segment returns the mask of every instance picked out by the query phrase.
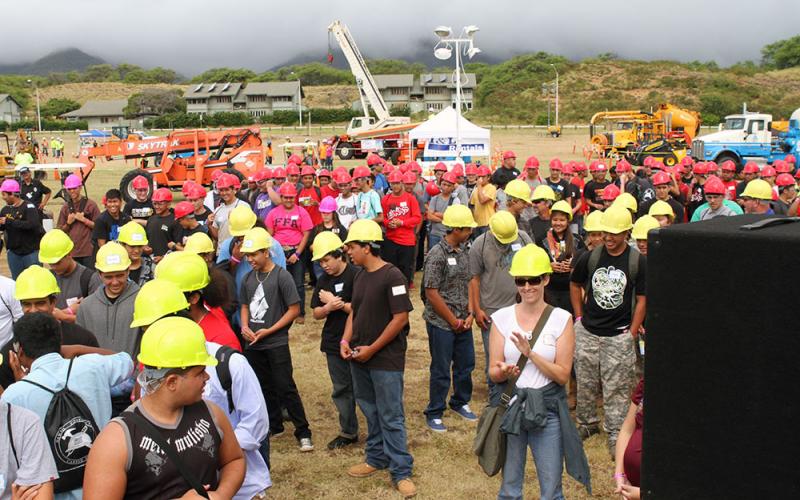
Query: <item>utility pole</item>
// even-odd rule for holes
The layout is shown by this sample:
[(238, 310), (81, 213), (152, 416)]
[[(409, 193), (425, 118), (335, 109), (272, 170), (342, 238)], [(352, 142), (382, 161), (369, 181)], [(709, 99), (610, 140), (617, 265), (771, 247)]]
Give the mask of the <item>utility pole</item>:
[(550, 65), (552, 66), (556, 74), (555, 97), (555, 124), (557, 128), (559, 124), (559, 74), (555, 65), (551, 63)]
[(301, 83), (299, 77), (298, 79), (298, 108), (299, 122), (299, 126), (302, 127), (303, 126), (302, 107), (302, 98)]
[(36, 109), (37, 113), (38, 131), (41, 132), (42, 130), (42, 126), (40, 108), (40, 99), (39, 94), (38, 85), (29, 78), (26, 82), (33, 85), (35, 89), (36, 99)]

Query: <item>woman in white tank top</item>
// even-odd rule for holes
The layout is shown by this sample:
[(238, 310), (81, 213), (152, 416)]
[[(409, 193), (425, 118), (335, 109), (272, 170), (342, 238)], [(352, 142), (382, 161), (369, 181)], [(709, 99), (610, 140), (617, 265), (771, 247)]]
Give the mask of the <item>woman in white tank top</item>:
[[(529, 338), (547, 306), (544, 300), (544, 289), (552, 272), (549, 256), (539, 247), (530, 243), (514, 256), (510, 272), (514, 277), (518, 292), (518, 303), (499, 310), (492, 315), (492, 326), (490, 336), (490, 364), (489, 375), (494, 382), (503, 383), (516, 378), (516, 389), (502, 428), (506, 429), (507, 421), (514, 413), (519, 420), (521, 412), (516, 407), (538, 404), (536, 409), (541, 411), (542, 418), (539, 427), (531, 431), (527, 421), (516, 424), (515, 433), (507, 433), (506, 461), (503, 470), (503, 481), (497, 499), (521, 499), (527, 448), (530, 447), (535, 463), (542, 499), (562, 499), (562, 464), (567, 450), (567, 468), (571, 475), (588, 486), (588, 465), (573, 422), (563, 425), (562, 420), (570, 420), (563, 387), (569, 379), (572, 366), (575, 341), (571, 315), (563, 309), (554, 308), (531, 350)], [(528, 357), (521, 374), (516, 364), (522, 354)], [(585, 475), (572, 473), (578, 466)]]

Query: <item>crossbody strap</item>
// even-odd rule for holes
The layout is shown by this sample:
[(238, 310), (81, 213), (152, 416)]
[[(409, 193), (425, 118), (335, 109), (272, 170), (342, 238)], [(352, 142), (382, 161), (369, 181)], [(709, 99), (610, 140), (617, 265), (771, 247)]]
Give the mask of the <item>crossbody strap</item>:
[(19, 469), (20, 465), (17, 453), (14, 442), (12, 427), (11, 414), (11, 404), (7, 404), (7, 425), (12, 453), (13, 453), (16, 464), (17, 469)]
[[(515, 389), (517, 380), (521, 374), (529, 358), (523, 354), (521, 354), (516, 365), (519, 370), (520, 375), (513, 379), (509, 379), (506, 385), (506, 387), (501, 397), (501, 405), (507, 407), (511, 399), (512, 394)], [(543, 311), (533, 331), (532, 332), (529, 344), (532, 349), (538, 339), (554, 308), (548, 304)]]
[(149, 435), (167, 455), (184, 479), (195, 492), (204, 498), (209, 498), (207, 492), (197, 477), (191, 474), (173, 446), (166, 441), (160, 431), (146, 419), (132, 411), (127, 411), (122, 414), (134, 421), (136, 425), (143, 427)]

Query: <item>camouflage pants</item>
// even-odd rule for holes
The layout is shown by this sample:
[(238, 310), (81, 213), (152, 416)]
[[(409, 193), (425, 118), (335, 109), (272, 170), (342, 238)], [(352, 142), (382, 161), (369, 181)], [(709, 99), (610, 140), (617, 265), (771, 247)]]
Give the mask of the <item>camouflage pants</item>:
[(611, 337), (601, 337), (588, 332), (580, 322), (575, 324), (576, 339), (575, 366), (577, 385), (577, 396), (576, 419), (579, 426), (596, 426), (599, 422), (597, 411), (598, 398), (602, 395), (605, 418), (603, 428), (608, 435), (610, 449), (614, 449), (618, 433), (626, 415), (630, 404), (630, 397), (635, 385), (634, 371), (635, 363), (635, 355), (632, 337), (626, 333)]

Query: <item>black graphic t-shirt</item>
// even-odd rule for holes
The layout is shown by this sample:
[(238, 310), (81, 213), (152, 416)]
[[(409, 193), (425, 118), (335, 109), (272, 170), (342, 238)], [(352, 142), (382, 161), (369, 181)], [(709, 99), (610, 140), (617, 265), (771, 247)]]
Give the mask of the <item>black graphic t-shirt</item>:
[(620, 256), (611, 256), (603, 249), (594, 273), (589, 277), (588, 262), (592, 252), (586, 252), (579, 256), (573, 267), (571, 282), (583, 285), (586, 292), (586, 303), (583, 310), (582, 324), (591, 333), (600, 336), (616, 336), (629, 327), (632, 319), (632, 306), (633, 294), (646, 295), (646, 258), (640, 254), (635, 284), (631, 282), (629, 271), (629, 254), (632, 250), (629, 246)]
[(155, 212), (152, 202), (148, 200), (141, 202), (135, 199), (125, 204), (125, 206), (122, 212), (134, 219), (148, 220)]
[[(173, 446), (180, 458), (201, 484), (210, 485), (210, 491), (216, 490), (218, 484), (219, 452), (222, 440), (222, 432), (217, 426), (210, 409), (204, 400), (185, 407), (177, 423), (172, 426), (166, 426), (153, 420), (142, 407), (140, 400), (126, 411), (133, 411), (149, 421), (160, 433), (167, 442)], [(131, 418), (123, 414), (114, 420), (127, 429), (129, 462), (128, 477), (125, 495), (125, 499), (147, 499), (180, 498), (190, 489), (182, 475), (145, 428), (139, 428)]]
[[(317, 285), (311, 298), (311, 308), (324, 306), (319, 297), (319, 292), (325, 290), (341, 298), (343, 302), (347, 303), (351, 302), (353, 290), (353, 283), (357, 268), (351, 264), (347, 264), (344, 271), (339, 276), (332, 276), (325, 273), (317, 280)], [(339, 355), (340, 347), (339, 343), (342, 337), (347, 319), (349, 315), (342, 310), (329, 312), (322, 330), (320, 350), (326, 354)]]
[[(239, 303), (248, 306), (248, 325), (253, 332), (272, 326), (284, 315), (290, 306), (300, 302), (298, 291), (291, 274), (286, 270), (276, 265), (269, 273), (252, 270), (245, 276), (238, 292)], [(246, 349), (263, 350), (288, 344), (288, 337), (289, 325), (271, 334), (264, 337), (252, 346), (248, 345)]]
[(553, 189), (557, 201), (563, 200), (571, 197), (573, 193), (569, 188), (570, 185), (569, 182), (564, 179), (560, 179), (559, 181), (555, 182), (548, 178), (546, 181), (546, 185)]

